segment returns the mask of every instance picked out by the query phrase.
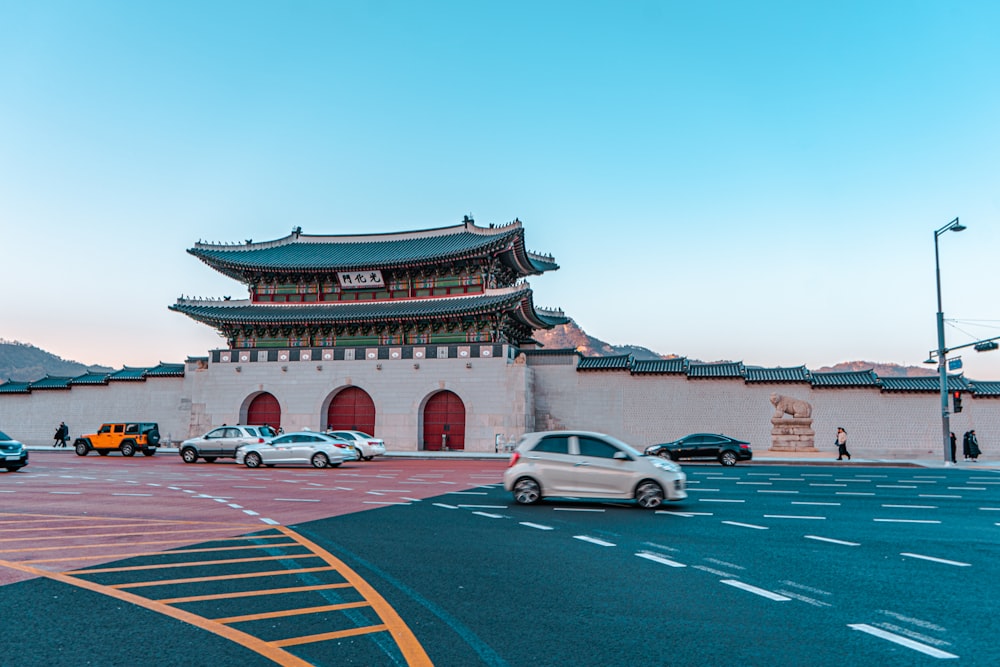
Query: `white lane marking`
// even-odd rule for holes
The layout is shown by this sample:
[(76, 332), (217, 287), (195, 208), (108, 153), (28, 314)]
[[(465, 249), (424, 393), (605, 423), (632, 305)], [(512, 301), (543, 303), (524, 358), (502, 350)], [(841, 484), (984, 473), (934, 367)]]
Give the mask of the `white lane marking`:
[(700, 498), (698, 502), (704, 502), (727, 503), (743, 503), (746, 501), (742, 499), (730, 499)]
[(573, 538), (583, 541), (602, 546), (612, 547), (617, 545), (613, 543), (602, 540), (584, 535), (577, 535)]
[(873, 492), (857, 492), (839, 491), (834, 495), (857, 496), (873, 496), (876, 494)]
[(773, 515), (765, 514), (762, 518), (789, 519), (814, 520), (826, 520), (827, 517), (821, 516), (790, 515)]
[(949, 490), (972, 490), (983, 491), (988, 490), (984, 487), (959, 486), (952, 487), (950, 486), (946, 488)]
[(722, 521), (722, 523), (739, 527), (743, 527), (761, 530), (767, 530), (767, 527), (744, 523), (731, 521)]
[(150, 497), (154, 494), (146, 493), (112, 493), (111, 496), (131, 496), (146, 497)]
[(882, 504), (881, 506), (884, 508), (898, 508), (921, 509), (937, 509), (937, 506), (927, 505), (920, 505), (898, 504)]
[(13, 490), (0, 490), (0, 493), (14, 493), (17, 491)]
[(260, 520), (265, 523), (271, 525), (280, 525), (280, 523), (279, 522), (272, 519), (266, 518), (261, 518)]
[(604, 509), (594, 508), (581, 508), (559, 507), (554, 507), (553, 510), (556, 511), (584, 512), (604, 512)]
[(390, 505), (403, 506), (407, 506), (411, 503), (406, 502), (388, 501), (362, 501), (363, 504), (381, 505), (383, 506)]
[(828, 483), (810, 483), (809, 486), (812, 487), (846, 487), (848, 484)]
[(736, 485), (749, 485), (770, 486), (774, 484), (771, 482), (762, 482), (738, 481)]
[[(268, 487), (263, 486), (238, 485), (233, 485), (235, 486), (232, 488), (254, 489), (264, 489)], [(175, 487), (170, 487), (173, 488)]]
[(229, 503), (228, 506), (235, 509), (242, 509), (244, 508), (240, 505), (233, 503)]
[(789, 597), (744, 583), (737, 580), (728, 579), (720, 582), (721, 583), (735, 587), (775, 601), (791, 601)]
[(791, 504), (794, 505), (802, 505), (825, 506), (841, 506), (843, 503), (835, 502), (829, 502), (807, 501), (792, 501)]
[(221, 503), (226, 503), (228, 499), (224, 498), (211, 498), (215, 501)]
[(799, 491), (795, 490), (776, 490), (758, 489), (757, 493), (782, 494), (799, 494)]
[(689, 488), (688, 491), (691, 492), (720, 492), (720, 488)]
[(422, 502), (421, 499), (406, 497), (405, 496), (400, 498), (403, 498), (401, 499), (408, 502), (409, 503)]
[(919, 487), (911, 485), (899, 485), (881, 484), (876, 486), (876, 488), (893, 489), (915, 489)]
[(534, 528), (540, 530), (554, 530), (554, 527), (543, 525), (530, 522), (518, 522), (522, 525), (527, 527)]
[(978, 509), (980, 510), (987, 511), (1000, 511), (1000, 507), (979, 507)]
[(53, 491), (48, 493), (55, 495), (81, 495), (82, 493), (83, 492), (78, 492), (58, 491)]
[(458, 507), (453, 505), (446, 504), (440, 503), (434, 503), (433, 506), (449, 509), (458, 509)]
[(320, 502), (320, 499), (308, 499), (286, 498), (274, 498), (274, 501), (297, 502)]
[(467, 491), (460, 491), (456, 492), (450, 492), (451, 495), (478, 495), (483, 496), (487, 495), (487, 492)]
[(969, 563), (961, 562), (912, 553), (900, 552), (902, 556), (914, 558), (961, 567), (968, 567), (972, 565)]
[(635, 556), (642, 558), (665, 565), (676, 568), (681, 568), (686, 567), (686, 565), (666, 558), (662, 556), (648, 552), (637, 552)]
[(931, 498), (954, 499), (961, 499), (962, 497), (961, 495), (953, 494), (954, 495), (932, 494), (919, 494), (918, 497), (923, 498)]
[(936, 658), (947, 659), (958, 658), (959, 656), (941, 650), (915, 641), (911, 639), (883, 630), (867, 624), (847, 624), (851, 629), (858, 630), (920, 652)]
[(509, 507), (506, 505), (477, 505), (461, 504), (457, 507), (465, 509), (506, 509)]
[(243, 512), (248, 515), (251, 516), (259, 516), (259, 513), (255, 512), (256, 511), (244, 509)]
[(496, 514), (479, 511), (475, 511), (473, 514), (489, 518), (503, 518), (503, 515)]
[(860, 546), (860, 543), (852, 542), (819, 536), (813, 535), (804, 535), (805, 538), (836, 544), (847, 546)]
[(943, 522), (937, 520), (929, 520), (907, 519), (894, 519), (874, 518), (873, 522), (898, 523), (906, 523), (929, 524), (939, 524)]
[(666, 510), (656, 510), (655, 513), (658, 514), (664, 514), (688, 518), (688, 517), (701, 516), (713, 516), (713, 513), (709, 512), (686, 512)]

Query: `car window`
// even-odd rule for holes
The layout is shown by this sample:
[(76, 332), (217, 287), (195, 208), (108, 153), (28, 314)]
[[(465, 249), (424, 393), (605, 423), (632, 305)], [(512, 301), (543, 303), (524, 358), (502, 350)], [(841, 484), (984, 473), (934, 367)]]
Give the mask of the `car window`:
[(139, 429), (138, 424), (128, 424), (125, 428), (125, 433), (130, 434), (139, 434)]
[(108, 433), (112, 430), (110, 425), (102, 425), (101, 429), (97, 432), (100, 434)]
[(580, 436), (578, 439), (579, 443), (580, 455), (585, 456), (601, 458), (613, 458), (616, 453), (620, 451), (618, 448), (602, 440), (586, 436)]
[(122, 433), (123, 431), (124, 426), (121, 424), (115, 424), (113, 427), (113, 432), (116, 433)]
[(8, 435), (1, 431), (0, 432), (0, 440), (12, 440), (12, 438), (8, 436)]
[(282, 436), (273, 440), (271, 444), (278, 445), (282, 445), (287, 444), (293, 442), (292, 437), (290, 436)]
[(205, 436), (207, 439), (211, 439), (220, 438), (224, 437), (224, 428), (219, 428), (211, 431)]
[(716, 445), (722, 444), (726, 441), (724, 439), (718, 436), (712, 435), (707, 436), (703, 436), (704, 442), (705, 444), (709, 444)]
[(243, 436), (240, 430), (235, 428), (227, 428), (225, 431), (225, 436), (223, 437), (230, 438), (238, 438)]
[(569, 454), (569, 437), (561, 435), (543, 437), (534, 447), (532, 451), (565, 454)]

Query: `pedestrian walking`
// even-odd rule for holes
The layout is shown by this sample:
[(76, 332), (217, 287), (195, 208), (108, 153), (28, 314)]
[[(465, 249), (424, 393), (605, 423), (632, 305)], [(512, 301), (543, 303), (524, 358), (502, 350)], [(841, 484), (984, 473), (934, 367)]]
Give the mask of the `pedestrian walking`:
[(838, 446), (838, 460), (842, 460), (845, 455), (847, 460), (851, 460), (851, 456), (847, 449), (847, 438), (845, 429), (838, 427), (835, 444)]
[(956, 456), (956, 447), (957, 439), (955, 433), (951, 431), (950, 435), (951, 457), (952, 463), (957, 463)]
[(55, 441), (53, 447), (66, 447), (66, 443), (69, 438), (69, 430), (65, 422), (61, 422), (55, 432), (54, 439)]
[(963, 436), (963, 443), (962, 447), (964, 460), (967, 461), (970, 459), (970, 443), (971, 431), (966, 431)]
[(970, 459), (976, 463), (981, 452), (975, 430), (973, 428), (969, 433), (969, 453)]

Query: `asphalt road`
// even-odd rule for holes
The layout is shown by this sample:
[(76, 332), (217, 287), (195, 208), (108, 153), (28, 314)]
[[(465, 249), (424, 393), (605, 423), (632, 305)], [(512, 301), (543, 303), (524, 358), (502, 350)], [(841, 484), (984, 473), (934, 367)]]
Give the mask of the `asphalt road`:
[(946, 658), (968, 664), (999, 664), (996, 580), (1000, 547), (1000, 474), (985, 471), (811, 466), (688, 466), (690, 499), (652, 513), (627, 504), (550, 500), (533, 507), (516, 506), (499, 487), (502, 462), (378, 461), (325, 471), (291, 468), (250, 471), (227, 464), (188, 466), (158, 456), (148, 460), (37, 458), (17, 475), (0, 474), (0, 574), (12, 583), (0, 589), (0, 610), (18, 632), (0, 657), (2, 665), (250, 665), (261, 664), (374, 665), (755, 665), (930, 664)]

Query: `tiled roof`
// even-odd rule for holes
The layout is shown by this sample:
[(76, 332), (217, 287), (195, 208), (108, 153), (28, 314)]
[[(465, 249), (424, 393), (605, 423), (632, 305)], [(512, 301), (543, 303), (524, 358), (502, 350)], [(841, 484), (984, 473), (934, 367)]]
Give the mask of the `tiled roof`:
[[(919, 376), (917, 377), (883, 377), (879, 379), (883, 391), (889, 392), (898, 391), (925, 392), (940, 392), (940, 376)], [(952, 375), (947, 378), (948, 391), (958, 390), (967, 392), (970, 388), (969, 383), (962, 375)]]
[(784, 368), (780, 367), (774, 368), (746, 367), (745, 372), (746, 383), (809, 382), (810, 373), (803, 364), (803, 366)]
[(243, 281), (245, 271), (296, 272), (339, 271), (361, 269), (380, 269), (431, 264), (468, 258), (494, 255), (520, 276), (538, 274), (559, 268), (551, 256), (527, 251), (524, 246), (524, 231), (519, 221), (498, 227), (478, 227), (471, 223), (435, 229), (386, 234), (350, 235), (308, 235), (295, 232), (286, 237), (269, 242), (223, 245), (200, 242), (188, 252), (230, 277)]
[(870, 387), (879, 386), (879, 379), (872, 369), (862, 371), (840, 372), (815, 372), (811, 373), (810, 378), (811, 384), (815, 387)]
[(630, 370), (632, 374), (682, 374), (687, 372), (687, 358), (678, 357), (677, 358), (649, 360), (633, 360)]
[(158, 366), (148, 369), (146, 375), (148, 377), (183, 377), (185, 368), (184, 364), (160, 362)]
[(485, 315), (500, 311), (510, 312), (534, 329), (548, 328), (569, 321), (564, 316), (560, 317), (538, 312), (534, 309), (531, 290), (526, 282), (511, 288), (492, 290), (480, 295), (383, 301), (326, 303), (320, 304), (254, 304), (247, 300), (235, 301), (193, 301), (181, 299), (169, 308), (201, 322), (215, 326), (226, 325), (301, 325), (369, 323), (404, 320), (436, 320), (467, 316)]
[(117, 381), (141, 381), (145, 379), (147, 368), (131, 368), (126, 366), (121, 370), (111, 373), (108, 380)]
[(37, 390), (60, 389), (68, 389), (72, 378), (68, 377), (55, 377), (47, 375), (45, 378), (30, 383), (30, 388), (32, 391)]
[(30, 383), (28, 382), (13, 381), (8, 379), (7, 382), (0, 384), (0, 393), (30, 393)]
[(628, 370), (632, 359), (631, 355), (627, 354), (623, 355), (609, 356), (601, 357), (597, 356), (587, 357), (583, 357), (578, 361), (577, 370)]
[(688, 367), (688, 376), (692, 378), (712, 378), (735, 377), (743, 377), (745, 368), (742, 362), (723, 362), (719, 363), (691, 363)]
[(984, 397), (1000, 397), (1000, 381), (970, 381), (971, 388), (975, 396)]
[(73, 378), (70, 384), (73, 385), (90, 385), (107, 384), (110, 373), (106, 372), (95, 372), (91, 371), (80, 376)]

